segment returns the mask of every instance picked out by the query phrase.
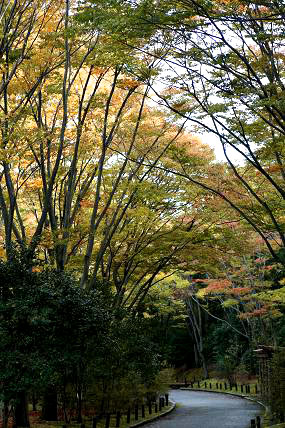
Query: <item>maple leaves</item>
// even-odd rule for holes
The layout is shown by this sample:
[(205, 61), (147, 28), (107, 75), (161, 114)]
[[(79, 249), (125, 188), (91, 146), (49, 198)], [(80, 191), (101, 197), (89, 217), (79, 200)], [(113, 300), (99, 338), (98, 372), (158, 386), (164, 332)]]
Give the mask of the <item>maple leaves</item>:
[[(168, 152), (175, 143), (177, 148), (187, 145), (187, 154), (197, 165), (207, 147), (182, 131), (183, 126), (178, 125), (169, 116), (148, 104), (150, 75), (134, 78), (124, 65), (112, 64), (113, 58), (106, 62), (101, 50), (104, 39), (80, 30), (78, 35), (72, 32), (73, 22), (66, 20), (63, 4), (52, 3), (41, 11), (40, 19), (35, 25), (38, 30), (37, 37), (31, 44), (30, 57), (19, 68), (16, 80), (11, 81), (3, 99), (6, 109), (2, 125), (6, 133), (2, 159), (6, 166), (6, 182), (2, 181), (2, 212), (7, 218), (4, 228), (8, 250), (10, 241), (16, 237), (21, 244), (37, 247), (44, 262), (61, 270), (72, 268), (81, 276), (81, 286), (92, 287), (98, 276), (113, 281), (120, 300), (133, 306), (143, 298), (163, 268), (166, 272), (179, 263), (178, 254), (184, 252), (193, 236), (182, 227), (180, 218), (191, 192), (180, 188), (183, 180), (156, 170), (157, 165), (175, 164)], [(25, 107), (15, 118), (18, 103), (17, 90)]]
[[(245, 240), (248, 230), (245, 222), (249, 223), (266, 243), (274, 257), (283, 241), (283, 152), (280, 136), (281, 119), (271, 118), (267, 101), (275, 99), (277, 108), (280, 81), (276, 83), (276, 93), (269, 96), (267, 85), (259, 84), (255, 96), (246, 82), (245, 70), (249, 67), (249, 77), (255, 88), (260, 75), (268, 75), (268, 56), (260, 50), (265, 42), (257, 39), (252, 50), (247, 44), (243, 56), (239, 57), (230, 45), (222, 46), (218, 19), (216, 31), (209, 40), (205, 35), (203, 3), (199, 21), (194, 2), (185, 12), (185, 19), (190, 18), (181, 37), (185, 42), (185, 57), (173, 47), (171, 59), (183, 66), (185, 73), (170, 78), (169, 89), (164, 90), (161, 97), (176, 116), (153, 107), (152, 90), (160, 65), (151, 56), (151, 50), (142, 55), (130, 46), (124, 45), (116, 30), (125, 20), (121, 16), (113, 35), (108, 26), (115, 25), (113, 19), (99, 23), (98, 18), (108, 12), (91, 1), (89, 10), (83, 3), (77, 16), (75, 3), (66, 11), (64, 2), (45, 3), (38, 2), (38, 11), (21, 12), (34, 31), (22, 28), (15, 43), (22, 47), (18, 62), (13, 61), (12, 51), (4, 67), (1, 121), (2, 137), (1, 157), (2, 167), (0, 200), (4, 224), (3, 233), (8, 248), (13, 239), (40, 249), (43, 260), (63, 270), (72, 266), (81, 277), (81, 285), (92, 287), (98, 275), (116, 281), (118, 293), (127, 298), (126, 283), (135, 284), (133, 293), (139, 292), (143, 274), (146, 279), (138, 300), (163, 268), (167, 273), (175, 265), (183, 268), (200, 263), (211, 274), (216, 271), (222, 249), (229, 253), (231, 249), (224, 241), (233, 239), (235, 233), (241, 233)], [(215, 161), (213, 151), (197, 137), (184, 130), (185, 124), (176, 120), (180, 116), (221, 135), (226, 156), (228, 145), (244, 154), (248, 164), (236, 167), (229, 158), (229, 167)], [(228, 305), (239, 295), (244, 298), (249, 291), (246, 285), (211, 280), (203, 290), (227, 295)], [(224, 16), (242, 6), (247, 15), (269, 13), (261, 8), (255, 11), (244, 3), (224, 2), (214, 2), (213, 8)], [(142, 47), (156, 29), (150, 26), (144, 35), (142, 30), (128, 35)], [(196, 66), (204, 62), (207, 57), (210, 79), (206, 82)], [(127, 23), (140, 18), (143, 8), (134, 6)], [(84, 20), (98, 23), (102, 33), (83, 25)], [(222, 102), (212, 102), (208, 94), (222, 94)], [(195, 33), (202, 46), (194, 46), (190, 35)], [(174, 28), (179, 29), (175, 9), (167, 21), (176, 20)], [(264, 88), (266, 92), (265, 103), (257, 99)], [(203, 121), (206, 115), (213, 120), (213, 128)], [(238, 239), (234, 245), (242, 251), (242, 243)], [(228, 31), (233, 32), (230, 21), (225, 21)], [(270, 130), (264, 127), (265, 119), (270, 121)], [(116, 2), (115, 9), (122, 11), (120, 2)], [(191, 86), (187, 78), (194, 73)], [(277, 48), (273, 59), (281, 54)], [(254, 40), (256, 33), (253, 28), (251, 35)], [(227, 204), (237, 212), (233, 215)], [(208, 16), (212, 26), (214, 17)], [(201, 261), (200, 253), (207, 254)]]

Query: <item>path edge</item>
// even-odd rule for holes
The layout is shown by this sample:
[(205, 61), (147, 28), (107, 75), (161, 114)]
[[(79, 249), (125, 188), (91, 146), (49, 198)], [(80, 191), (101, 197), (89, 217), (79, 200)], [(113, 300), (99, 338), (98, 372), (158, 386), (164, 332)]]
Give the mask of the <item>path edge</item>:
[(242, 398), (247, 400), (252, 401), (260, 405), (264, 408), (264, 412), (263, 417), (267, 417), (266, 416), (268, 413), (268, 406), (266, 406), (263, 402), (259, 401), (259, 399), (242, 394), (233, 393), (224, 391), (219, 392), (221, 391), (205, 390), (201, 390), (201, 389), (181, 387), (180, 390), (189, 391), (205, 392), (209, 392), (213, 393), (229, 395)]
[(171, 407), (164, 412), (159, 414), (160, 415), (155, 415), (155, 416), (146, 420), (144, 420), (132, 425), (129, 425), (129, 428), (133, 428), (142, 426), (152, 422), (165, 416), (172, 412), (176, 407), (176, 402), (174, 402), (170, 400), (169, 402), (171, 405)]

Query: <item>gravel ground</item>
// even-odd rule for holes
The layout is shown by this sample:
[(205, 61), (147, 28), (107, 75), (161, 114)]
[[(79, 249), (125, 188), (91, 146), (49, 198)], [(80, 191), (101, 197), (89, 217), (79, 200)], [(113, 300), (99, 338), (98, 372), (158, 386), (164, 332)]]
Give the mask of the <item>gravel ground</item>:
[(212, 393), (193, 391), (174, 390), (170, 392), (170, 399), (174, 400), (177, 404), (177, 408), (170, 414), (162, 418), (155, 422), (148, 424), (148, 428), (239, 428), (246, 428), (250, 427), (250, 420), (263, 413), (263, 407), (249, 400), (220, 393)]

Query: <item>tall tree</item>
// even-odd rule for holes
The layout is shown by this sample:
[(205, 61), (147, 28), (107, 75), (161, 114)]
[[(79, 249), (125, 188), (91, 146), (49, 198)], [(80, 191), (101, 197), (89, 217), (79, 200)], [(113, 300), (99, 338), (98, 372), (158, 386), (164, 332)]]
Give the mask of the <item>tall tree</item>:
[[(283, 2), (275, 2), (270, 5), (266, 2), (213, 2), (206, 6), (203, 1), (188, 1), (173, 2), (172, 18), (164, 26), (166, 34), (172, 34), (177, 47), (166, 61), (172, 73), (171, 81), (178, 92), (161, 95), (165, 102), (173, 111), (219, 138), (230, 169), (237, 180), (241, 183), (244, 194), (250, 196), (254, 207), (251, 211), (243, 208), (243, 204), (233, 200), (220, 189), (213, 187), (213, 191), (226, 200), (261, 235), (273, 257), (282, 262), (279, 257), (278, 248), (284, 247), (284, 224), (278, 207), (284, 205), (284, 146), (282, 142), (284, 138), (284, 115), (281, 98), (284, 86), (283, 40), (282, 36), (284, 7)], [(242, 168), (236, 165), (232, 157), (233, 150), (243, 158), (246, 166)], [(258, 221), (255, 215), (257, 209), (263, 218), (263, 222)], [(273, 232), (278, 245), (273, 243), (269, 232)], [(270, 199), (268, 191), (274, 196)]]
[[(267, 1), (252, 2), (248, 0), (232, 2), (218, 0), (208, 3), (198, 0), (176, 0), (169, 2), (162, 1), (153, 3), (148, 1), (133, 2), (129, 15), (113, 28), (114, 38), (124, 46), (136, 46), (137, 50), (160, 59), (163, 64), (164, 73), (161, 78), (164, 90), (154, 86), (153, 89), (159, 98), (177, 115), (186, 119), (197, 128), (219, 139), (233, 177), (240, 182), (244, 194), (250, 197), (254, 206), (251, 211), (244, 209), (243, 204), (233, 200), (220, 189), (190, 177), (187, 172), (189, 179), (220, 196), (250, 224), (266, 243), (268, 250), (275, 259), (283, 263), (279, 250), (284, 246), (284, 223), (278, 207), (284, 205), (284, 115), (282, 97), (284, 90), (284, 39), (282, 35), (284, 30), (284, 3), (278, 0), (269, 4)], [(149, 40), (149, 44), (138, 43), (132, 31), (128, 31), (131, 23), (136, 28), (144, 29)], [(241, 169), (235, 162), (233, 153), (237, 153), (247, 167)], [(120, 37), (119, 28), (123, 21), (125, 25), (124, 37)], [(123, 7), (124, 2), (113, 2), (112, 7)], [(270, 191), (274, 198), (275, 203), (262, 190)], [(106, 32), (109, 24), (106, 20), (102, 27)], [(272, 233), (278, 242), (277, 246), (271, 239)], [(263, 222), (255, 217), (257, 209)], [(257, 174), (257, 180), (252, 179)]]

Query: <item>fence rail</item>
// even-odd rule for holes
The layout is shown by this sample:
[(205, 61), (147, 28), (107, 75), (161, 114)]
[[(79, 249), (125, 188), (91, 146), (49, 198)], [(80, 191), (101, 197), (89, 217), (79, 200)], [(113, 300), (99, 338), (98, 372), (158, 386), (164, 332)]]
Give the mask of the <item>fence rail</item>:
[(213, 382), (202, 380), (187, 380), (187, 378), (184, 378), (184, 382), (177, 382), (170, 385), (171, 388), (184, 387), (182, 386), (193, 388), (213, 390), (222, 391), (231, 391), (243, 394), (249, 394), (258, 395), (260, 392), (260, 386), (257, 384), (242, 384), (222, 382)]
[[(154, 415), (158, 414), (164, 410), (164, 408), (169, 406), (169, 394), (165, 394), (164, 396), (160, 396), (157, 401), (147, 401), (147, 404), (142, 404), (133, 406), (123, 411), (119, 410), (112, 412), (107, 413), (103, 416), (97, 416), (92, 419), (92, 428), (99, 428), (99, 423), (101, 427), (107, 428), (114, 427), (119, 428), (123, 424), (127, 423), (128, 424), (132, 422), (138, 422), (140, 418), (143, 420)], [(80, 426), (80, 428), (85, 428), (85, 424), (83, 422)], [(62, 425), (62, 428), (66, 428), (66, 425)]]

